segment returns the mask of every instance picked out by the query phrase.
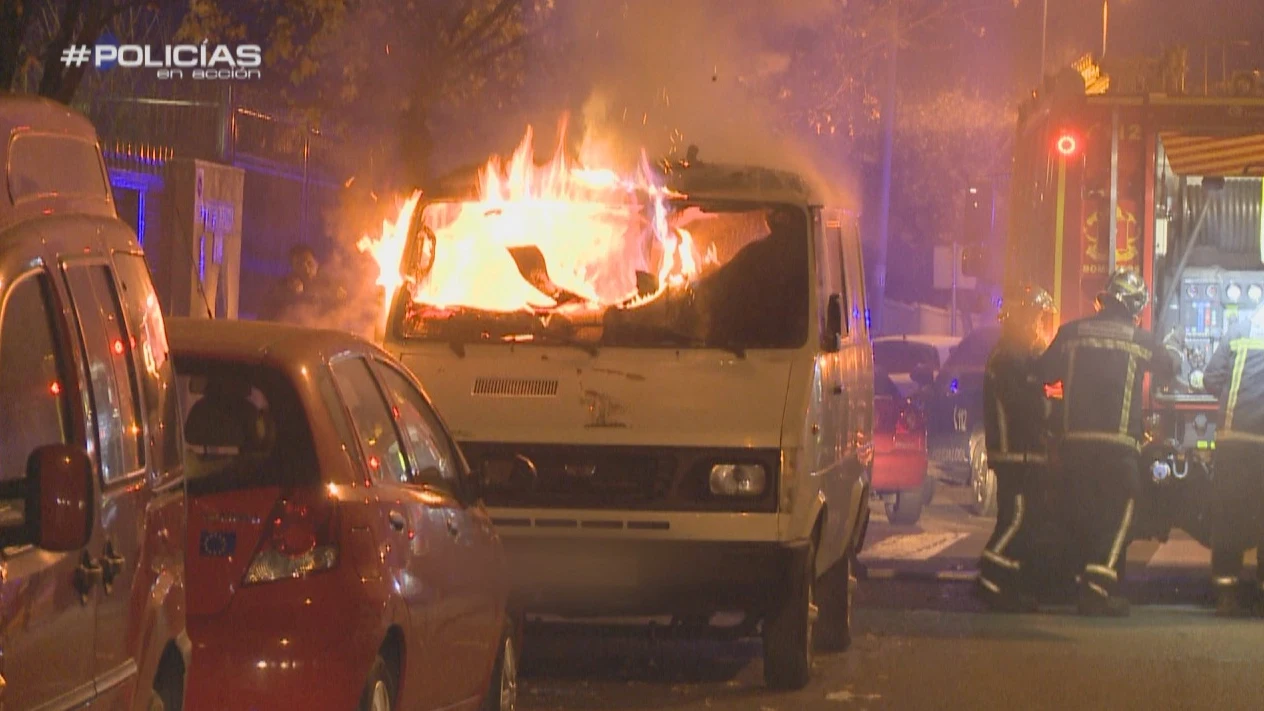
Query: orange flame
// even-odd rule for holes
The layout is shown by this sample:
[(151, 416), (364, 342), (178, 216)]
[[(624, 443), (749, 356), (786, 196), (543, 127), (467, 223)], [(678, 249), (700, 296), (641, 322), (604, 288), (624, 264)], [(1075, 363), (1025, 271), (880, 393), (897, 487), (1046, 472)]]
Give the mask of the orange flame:
[[(689, 232), (668, 224), (665, 199), (679, 196), (657, 182), (643, 153), (637, 170), (623, 177), (613, 169), (611, 145), (586, 134), (578, 160), (569, 159), (560, 141), (551, 159), (537, 166), (530, 127), (508, 162), (493, 155), (479, 172), (476, 194), (466, 199), (429, 202), (413, 232), (415, 239), (432, 239), (433, 261), (413, 279), (399, 276), (414, 267), (401, 265), (419, 192), (405, 203), (394, 222), (385, 220), (380, 238), (361, 238), (357, 248), (372, 255), (381, 270), (378, 284), (385, 288), (388, 309), (396, 290), (407, 281), (414, 301), (441, 308), (466, 307), (502, 312), (550, 308), (566, 301), (559, 293), (592, 306), (625, 303), (638, 296), (637, 271), (656, 274), (660, 290), (695, 279), (702, 265), (715, 262), (714, 244), (706, 255), (699, 253)], [(524, 264), (520, 257), (537, 249), (545, 264)]]

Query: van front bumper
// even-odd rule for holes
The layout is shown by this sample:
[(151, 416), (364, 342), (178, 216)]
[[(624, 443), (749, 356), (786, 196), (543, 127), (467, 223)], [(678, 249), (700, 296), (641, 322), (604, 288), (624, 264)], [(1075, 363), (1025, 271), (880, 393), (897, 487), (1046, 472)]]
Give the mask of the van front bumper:
[(777, 600), (792, 572), (804, 564), (809, 542), (742, 542), (720, 541), (573, 539), (533, 537), (514, 538), (506, 536), (503, 541), (513, 576), (515, 602), (526, 612), (575, 616), (697, 615), (730, 610), (760, 613)]

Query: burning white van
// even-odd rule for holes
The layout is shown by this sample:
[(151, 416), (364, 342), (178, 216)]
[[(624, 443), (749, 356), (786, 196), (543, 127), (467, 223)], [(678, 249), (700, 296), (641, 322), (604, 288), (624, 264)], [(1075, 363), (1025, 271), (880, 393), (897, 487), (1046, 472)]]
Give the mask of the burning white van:
[(761, 168), (684, 163), (642, 172), (633, 180), (569, 167), (560, 156), (542, 169), (530, 161), (529, 146), (508, 165), (490, 164), (473, 184), (416, 203), (385, 330), (386, 347), (418, 374), (482, 482), (483, 494), (510, 555), (517, 595), (528, 612), (579, 617), (668, 615), (701, 631), (718, 611), (745, 613), (734, 634), (763, 633), (767, 683), (782, 689), (806, 685), (814, 646), (844, 648), (850, 637), (850, 560), (861, 544), (868, 511), (868, 469), (872, 460), (872, 361), (860, 244), (854, 221), (794, 174)]

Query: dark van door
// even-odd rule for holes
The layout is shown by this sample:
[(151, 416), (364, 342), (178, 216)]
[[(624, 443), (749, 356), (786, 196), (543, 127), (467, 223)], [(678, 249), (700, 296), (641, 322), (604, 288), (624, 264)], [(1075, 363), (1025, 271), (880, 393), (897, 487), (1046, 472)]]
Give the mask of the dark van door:
[(96, 594), (90, 573), (96, 565), (88, 549), (56, 553), (37, 548), (25, 527), (25, 504), (14, 485), (25, 480), (27, 458), (39, 446), (58, 443), (83, 445), (83, 430), (75, 410), (81, 412), (84, 402), (74, 359), (64, 343), (68, 333), (60, 316), (51, 275), (44, 268), (2, 276), (8, 287), (0, 296), (0, 489), (6, 493), (0, 503), (0, 671), (7, 684), (0, 691), (0, 701), (6, 709), (69, 708), (88, 702), (94, 695), (94, 654)]

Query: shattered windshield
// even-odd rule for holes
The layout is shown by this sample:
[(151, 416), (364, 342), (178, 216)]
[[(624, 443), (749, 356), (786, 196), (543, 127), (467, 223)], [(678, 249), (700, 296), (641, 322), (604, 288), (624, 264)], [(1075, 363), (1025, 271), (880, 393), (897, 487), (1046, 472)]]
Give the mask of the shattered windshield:
[(606, 346), (745, 349), (797, 347), (806, 341), (808, 318), (807, 214), (801, 207), (778, 204), (677, 199), (619, 204), (545, 201), (507, 202), (493, 209), (474, 203), (441, 202), (429, 204), (422, 213), (422, 237), (405, 260), (415, 273), (405, 286), (407, 303), (399, 312), (403, 337), (454, 342), (567, 343), (591, 349)]

